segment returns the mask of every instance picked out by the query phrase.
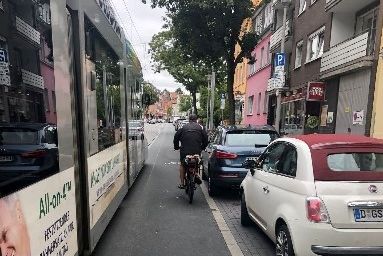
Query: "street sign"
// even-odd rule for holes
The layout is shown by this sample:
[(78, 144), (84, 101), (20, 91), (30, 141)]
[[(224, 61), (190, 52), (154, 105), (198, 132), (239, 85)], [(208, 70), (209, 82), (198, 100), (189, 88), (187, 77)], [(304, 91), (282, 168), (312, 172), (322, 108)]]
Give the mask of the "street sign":
[(221, 100), (221, 104), (220, 109), (223, 110), (225, 109), (225, 100), (223, 97)]
[(284, 85), (282, 80), (277, 78), (272, 78), (268, 80), (268, 82), (267, 91), (271, 91), (275, 89), (279, 89), (283, 88), (283, 84)]
[(285, 54), (283, 53), (276, 53), (275, 56), (275, 67), (280, 66), (285, 66)]

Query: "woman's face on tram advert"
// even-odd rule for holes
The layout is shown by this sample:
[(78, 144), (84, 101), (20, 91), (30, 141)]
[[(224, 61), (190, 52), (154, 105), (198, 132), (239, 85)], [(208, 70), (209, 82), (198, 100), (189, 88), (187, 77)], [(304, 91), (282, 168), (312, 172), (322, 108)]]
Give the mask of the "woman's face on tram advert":
[(31, 256), (30, 247), (30, 242), (27, 228), (20, 204), (19, 200), (14, 195), (9, 197), (0, 199), (0, 256)]

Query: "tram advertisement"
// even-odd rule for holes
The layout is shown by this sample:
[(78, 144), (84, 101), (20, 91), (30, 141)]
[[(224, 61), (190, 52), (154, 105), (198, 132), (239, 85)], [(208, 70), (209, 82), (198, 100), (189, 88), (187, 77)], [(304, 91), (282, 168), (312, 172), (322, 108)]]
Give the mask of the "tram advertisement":
[(125, 180), (124, 172), (125, 168), (124, 162), (126, 162), (124, 150), (125, 141), (111, 147), (89, 158), (88, 159), (89, 172), (88, 176), (89, 196), (90, 217), (91, 227), (93, 227), (124, 184)]
[(7, 239), (6, 243), (11, 243), (14, 245), (7, 255), (58, 256), (72, 256), (76, 254), (78, 250), (77, 243), (76, 207), (75, 192), (74, 169), (72, 168), (55, 175), (12, 195), (0, 199), (0, 222), (1, 232)]

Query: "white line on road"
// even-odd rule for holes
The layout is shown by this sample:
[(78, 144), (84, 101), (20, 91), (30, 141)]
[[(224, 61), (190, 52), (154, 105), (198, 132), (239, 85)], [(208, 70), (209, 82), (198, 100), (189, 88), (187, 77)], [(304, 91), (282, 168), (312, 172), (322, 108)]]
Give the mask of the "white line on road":
[(232, 256), (244, 256), (239, 246), (230, 230), (221, 213), (215, 202), (208, 194), (207, 188), (206, 188), (205, 184), (203, 184), (200, 186), (203, 193), (212, 212), (215, 220), (227, 246)]

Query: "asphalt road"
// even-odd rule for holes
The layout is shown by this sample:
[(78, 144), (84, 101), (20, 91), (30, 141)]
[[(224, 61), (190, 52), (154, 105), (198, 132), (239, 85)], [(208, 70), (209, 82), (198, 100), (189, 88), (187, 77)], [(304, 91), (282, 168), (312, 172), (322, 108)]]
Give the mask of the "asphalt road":
[[(196, 190), (195, 199), (191, 206), (188, 202), (185, 193), (177, 188), (178, 180), (178, 169), (179, 153), (174, 151), (172, 142), (175, 131), (171, 124), (154, 124), (145, 126), (145, 135), (150, 145), (149, 150), (149, 155), (146, 166), (120, 207), (100, 241), (93, 255), (99, 256), (110, 255), (132, 255), (136, 256), (147, 255), (169, 256), (210, 255), (254, 256), (275, 255), (273, 243), (255, 226), (245, 228), (240, 225), (240, 203), (237, 191), (223, 191), (213, 199), (209, 198), (209, 205), (200, 187)], [(238, 251), (227, 249), (234, 244), (238, 247)], [(216, 208), (211, 207), (212, 201)], [(224, 231), (221, 222), (224, 222)]]

